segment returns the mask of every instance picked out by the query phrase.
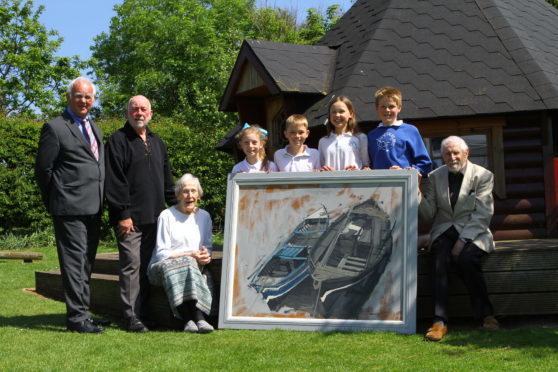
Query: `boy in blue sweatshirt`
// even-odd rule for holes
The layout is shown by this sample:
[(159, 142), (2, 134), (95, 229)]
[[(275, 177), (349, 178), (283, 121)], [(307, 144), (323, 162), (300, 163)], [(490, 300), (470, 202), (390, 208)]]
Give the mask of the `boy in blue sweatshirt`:
[(385, 87), (378, 90), (375, 94), (375, 99), (376, 111), (381, 120), (377, 128), (368, 133), (368, 150), (370, 158), (370, 165), (372, 169), (407, 169), (414, 168), (418, 170), (421, 176), (426, 176), (431, 169), (432, 163), (419, 132), (416, 127), (397, 119), (397, 117), (402, 108), (402, 94), (398, 89), (391, 87)]

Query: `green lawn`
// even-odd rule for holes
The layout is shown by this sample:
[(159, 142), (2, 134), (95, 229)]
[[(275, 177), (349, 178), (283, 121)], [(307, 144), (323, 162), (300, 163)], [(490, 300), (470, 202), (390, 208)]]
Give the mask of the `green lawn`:
[[(143, 334), (128, 334), (113, 324), (103, 335), (82, 335), (65, 331), (65, 304), (39, 297), (21, 289), (34, 287), (34, 270), (56, 269), (58, 265), (54, 247), (41, 250), (45, 255), (45, 260), (26, 264), (17, 260), (0, 260), (0, 371), (23, 371), (170, 370), (302, 371), (306, 370), (407, 371), (439, 370), (448, 371), (485, 371), (490, 370), (513, 371), (558, 371), (558, 329), (541, 327), (505, 329), (491, 334), (467, 327), (452, 331), (439, 343), (424, 342), (422, 334), (404, 335), (389, 333), (365, 333), (221, 330), (208, 335), (195, 335), (166, 331)], [(418, 330), (424, 332), (424, 324)]]

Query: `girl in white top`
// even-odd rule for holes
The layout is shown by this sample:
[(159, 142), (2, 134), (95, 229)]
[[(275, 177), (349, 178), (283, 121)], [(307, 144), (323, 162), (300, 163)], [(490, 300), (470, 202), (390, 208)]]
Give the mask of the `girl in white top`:
[(236, 164), (232, 169), (232, 173), (246, 173), (269, 172), (276, 172), (278, 169), (275, 163), (267, 159), (265, 149), (267, 138), (267, 131), (256, 125), (245, 124), (243, 128), (236, 136), (239, 146), (246, 156), (244, 160)]
[(369, 169), (369, 159), (367, 138), (365, 134), (360, 132), (356, 120), (356, 114), (352, 102), (346, 96), (339, 96), (331, 101), (329, 107), (329, 114), (326, 126), (328, 135), (320, 139), (318, 147), (322, 169), (327, 171), (336, 170), (348, 170)]

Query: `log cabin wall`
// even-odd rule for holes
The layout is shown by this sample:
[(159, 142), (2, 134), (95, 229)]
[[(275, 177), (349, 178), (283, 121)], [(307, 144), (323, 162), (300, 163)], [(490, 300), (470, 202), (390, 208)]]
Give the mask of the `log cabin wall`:
[(543, 147), (543, 122), (540, 114), (532, 114), (528, 115), (516, 115), (506, 118), (506, 124), (503, 129), (506, 199), (495, 199), (495, 212), (490, 226), (496, 240), (511, 240), (541, 238), (547, 238), (545, 210), (545, 184), (542, 145)]

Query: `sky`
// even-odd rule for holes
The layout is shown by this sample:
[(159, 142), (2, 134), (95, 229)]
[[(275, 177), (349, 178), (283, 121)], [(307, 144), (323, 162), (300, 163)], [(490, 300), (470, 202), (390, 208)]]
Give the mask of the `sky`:
[[(55, 29), (64, 40), (57, 53), (58, 56), (70, 56), (77, 55), (84, 59), (88, 59), (91, 55), (90, 47), (93, 43), (93, 39), (102, 32), (108, 32), (111, 18), (115, 15), (114, 6), (122, 3), (122, 0), (98, 0), (94, 1), (76, 0), (33, 0), (36, 6), (43, 5), (45, 8), (39, 21), (49, 30)], [(306, 18), (306, 9), (315, 8), (324, 12), (330, 4), (339, 4), (343, 12), (349, 9), (355, 0), (256, 0), (257, 7), (268, 6), (283, 8), (296, 11), (299, 24)]]

